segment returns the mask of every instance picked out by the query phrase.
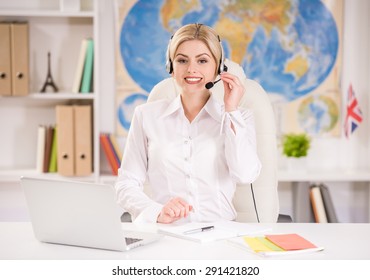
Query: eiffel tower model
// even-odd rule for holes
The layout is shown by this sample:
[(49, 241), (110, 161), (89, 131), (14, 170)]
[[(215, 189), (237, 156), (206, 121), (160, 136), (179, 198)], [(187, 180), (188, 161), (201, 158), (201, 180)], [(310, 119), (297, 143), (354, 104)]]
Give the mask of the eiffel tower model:
[(54, 82), (51, 74), (50, 57), (51, 55), (49, 51), (48, 54), (48, 71), (47, 75), (46, 80), (41, 90), (40, 91), (41, 93), (45, 93), (47, 88), (49, 86), (53, 88), (54, 92), (58, 92), (58, 88)]

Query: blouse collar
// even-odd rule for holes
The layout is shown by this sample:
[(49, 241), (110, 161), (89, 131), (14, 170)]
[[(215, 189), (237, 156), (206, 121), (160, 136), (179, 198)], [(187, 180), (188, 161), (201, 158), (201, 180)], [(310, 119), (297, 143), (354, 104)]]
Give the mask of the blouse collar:
[[(210, 97), (202, 109), (206, 111), (212, 118), (218, 122), (221, 122), (224, 108), (224, 105), (219, 103), (213, 95), (211, 93)], [(183, 111), (183, 108), (180, 95), (177, 95), (169, 104), (168, 106), (162, 114), (162, 117), (166, 117), (178, 111)]]

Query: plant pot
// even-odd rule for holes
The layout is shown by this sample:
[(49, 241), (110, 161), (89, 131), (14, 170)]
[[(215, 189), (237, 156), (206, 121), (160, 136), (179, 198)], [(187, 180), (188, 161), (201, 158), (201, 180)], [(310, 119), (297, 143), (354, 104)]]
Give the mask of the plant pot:
[(287, 157), (287, 166), (289, 171), (305, 171), (307, 168), (307, 158), (305, 157)]

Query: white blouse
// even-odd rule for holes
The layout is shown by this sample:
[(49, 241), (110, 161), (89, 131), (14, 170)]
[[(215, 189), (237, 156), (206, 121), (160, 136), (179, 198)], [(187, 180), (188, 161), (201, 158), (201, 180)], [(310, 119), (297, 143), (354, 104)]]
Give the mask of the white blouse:
[[(190, 221), (205, 222), (223, 219), (233, 220), (237, 217), (232, 201), (237, 183), (252, 183), (258, 176), (261, 169), (261, 164), (256, 151), (256, 139), (253, 115), (251, 111), (241, 109), (228, 113), (224, 113), (224, 106), (220, 104), (211, 96), (196, 118), (190, 123), (185, 116), (180, 96), (172, 100), (164, 99), (144, 104), (136, 107), (126, 144), (121, 166), (118, 172), (118, 177), (115, 185), (118, 203), (131, 214), (134, 222), (155, 222), (164, 204), (174, 197), (180, 197), (192, 205), (194, 210), (186, 219)], [(150, 196), (143, 192), (143, 187), (146, 180), (150, 187)], [(234, 126), (235, 133), (231, 127), (231, 122)]]

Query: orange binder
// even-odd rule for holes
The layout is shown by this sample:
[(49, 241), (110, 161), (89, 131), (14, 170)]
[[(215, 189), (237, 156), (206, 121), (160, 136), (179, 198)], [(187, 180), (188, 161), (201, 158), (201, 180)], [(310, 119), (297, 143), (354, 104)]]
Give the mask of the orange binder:
[(118, 174), (118, 169), (119, 167), (114, 154), (112, 147), (109, 142), (109, 138), (108, 134), (104, 133), (101, 133), (100, 136), (100, 143), (102, 147), (108, 161), (112, 171), (113, 176)]
[(57, 135), (57, 158), (58, 174), (65, 176), (74, 176), (74, 126), (73, 107), (66, 105), (56, 105), (56, 124), (58, 132)]
[(92, 119), (91, 106), (87, 105), (74, 106), (75, 136), (75, 148), (74, 152), (75, 162), (75, 176), (86, 176), (92, 174)]
[(10, 96), (12, 91), (11, 88), (11, 56), (10, 33), (10, 24), (4, 23), (0, 23), (0, 95), (6, 96)]
[(121, 161), (123, 156), (122, 152), (115, 135), (111, 134), (109, 134), (109, 139), (111, 144), (112, 144), (114, 152), (118, 162), (118, 165), (121, 165)]
[(11, 37), (11, 49), (12, 89), (12, 95), (19, 96), (23, 96), (28, 94), (29, 90), (28, 83), (29, 85), (29, 50), (28, 27), (28, 23), (13, 23), (10, 25)]

